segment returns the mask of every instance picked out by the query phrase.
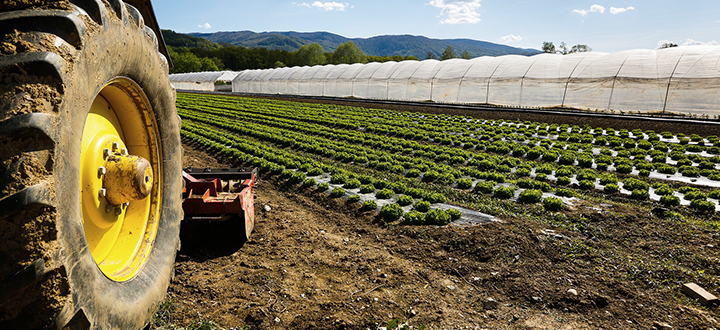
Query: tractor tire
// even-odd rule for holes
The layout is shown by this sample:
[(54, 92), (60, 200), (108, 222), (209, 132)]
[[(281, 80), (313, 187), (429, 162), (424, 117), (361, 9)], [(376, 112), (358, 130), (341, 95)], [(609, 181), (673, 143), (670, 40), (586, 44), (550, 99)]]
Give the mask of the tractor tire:
[[(167, 59), (158, 52), (158, 39), (135, 8), (119, 0), (70, 0), (48, 1), (23, 0), (0, 2), (0, 329), (139, 329), (147, 326), (160, 302), (164, 299), (172, 275), (175, 255), (179, 245), (179, 230), (182, 213), (182, 192), (180, 122), (175, 110), (175, 93), (169, 84)], [(151, 192), (145, 199), (111, 206), (105, 199), (100, 162), (107, 158), (104, 152), (146, 157), (152, 166)]]

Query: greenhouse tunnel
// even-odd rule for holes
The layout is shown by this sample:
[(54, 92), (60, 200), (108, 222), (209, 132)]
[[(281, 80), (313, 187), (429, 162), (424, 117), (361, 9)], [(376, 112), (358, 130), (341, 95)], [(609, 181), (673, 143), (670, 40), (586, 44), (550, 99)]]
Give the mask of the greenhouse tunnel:
[(232, 82), (232, 92), (334, 97), (467, 104), (488, 104), (517, 107), (544, 108), (562, 107), (589, 110), (648, 112), (664, 112), (713, 116), (720, 114), (720, 46), (685, 46), (654, 50), (637, 49), (614, 53), (588, 52), (565, 55), (555, 54), (542, 54), (531, 56), (508, 55), (496, 57), (485, 56), (467, 60), (463, 59), (410, 61), (360, 64), (346, 64), (242, 71)]
[(208, 71), (204, 72), (178, 73), (168, 75), (172, 87), (178, 90), (205, 91), (213, 91), (224, 90), (226, 86), (215, 84), (218, 82), (222, 82), (227, 83), (227, 91), (231, 91), (231, 83), (240, 72), (226, 71)]

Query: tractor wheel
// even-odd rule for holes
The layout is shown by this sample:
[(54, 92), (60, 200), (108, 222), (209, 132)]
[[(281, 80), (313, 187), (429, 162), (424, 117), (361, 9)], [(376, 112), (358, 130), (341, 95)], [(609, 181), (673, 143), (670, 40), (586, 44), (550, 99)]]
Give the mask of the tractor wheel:
[(0, 5), (0, 329), (138, 329), (147, 325), (168, 287), (179, 242), (179, 226), (182, 216), (181, 195), (182, 191), (180, 125), (175, 108), (175, 93), (169, 84), (167, 60), (158, 52), (158, 39), (144, 23), (138, 10), (118, 0), (62, 0), (58, 1), (9, 1)]

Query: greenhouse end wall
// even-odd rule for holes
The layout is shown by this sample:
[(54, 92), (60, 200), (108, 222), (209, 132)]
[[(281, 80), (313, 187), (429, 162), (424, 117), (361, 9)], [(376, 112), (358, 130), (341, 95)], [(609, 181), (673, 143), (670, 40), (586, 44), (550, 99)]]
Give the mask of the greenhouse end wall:
[[(178, 90), (207, 91), (215, 91), (215, 82), (223, 75), (228, 75), (228, 72), (213, 71), (211, 72), (197, 72), (187, 73), (169, 74), (169, 80), (172, 87)], [(236, 75), (232, 75), (232, 77), (236, 77)]]
[(176, 89), (179, 90), (205, 91), (214, 91), (214, 82), (170, 82), (171, 86)]
[(243, 71), (233, 81), (232, 92), (339, 97), (470, 104), (489, 104), (528, 107), (565, 107), (589, 110), (648, 112), (669, 112), (715, 116), (720, 114), (720, 46), (686, 46), (655, 50), (632, 50), (610, 54), (596, 52), (578, 53), (566, 55), (552, 54), (541, 54), (528, 57), (513, 55), (465, 59), (410, 61), (361, 64), (348, 64)]

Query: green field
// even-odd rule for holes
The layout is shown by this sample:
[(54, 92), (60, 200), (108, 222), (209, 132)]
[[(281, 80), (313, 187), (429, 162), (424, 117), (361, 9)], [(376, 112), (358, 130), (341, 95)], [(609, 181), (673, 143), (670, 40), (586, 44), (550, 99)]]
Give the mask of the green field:
[(326, 191), (334, 198), (343, 198), (363, 204), (364, 209), (377, 209), (383, 221), (405, 224), (445, 224), (473, 210), (494, 216), (523, 216), (559, 211), (572, 205), (575, 198), (611, 203), (622, 203), (666, 213), (684, 213), (700, 219), (709, 226), (716, 227), (715, 214), (720, 196), (720, 151), (718, 137), (613, 128), (571, 126), (548, 123), (474, 119), (465, 117), (250, 98), (179, 93), (177, 102), (178, 112), (183, 120), (183, 137), (245, 165), (258, 167), (263, 175), (277, 175), (289, 183)]

